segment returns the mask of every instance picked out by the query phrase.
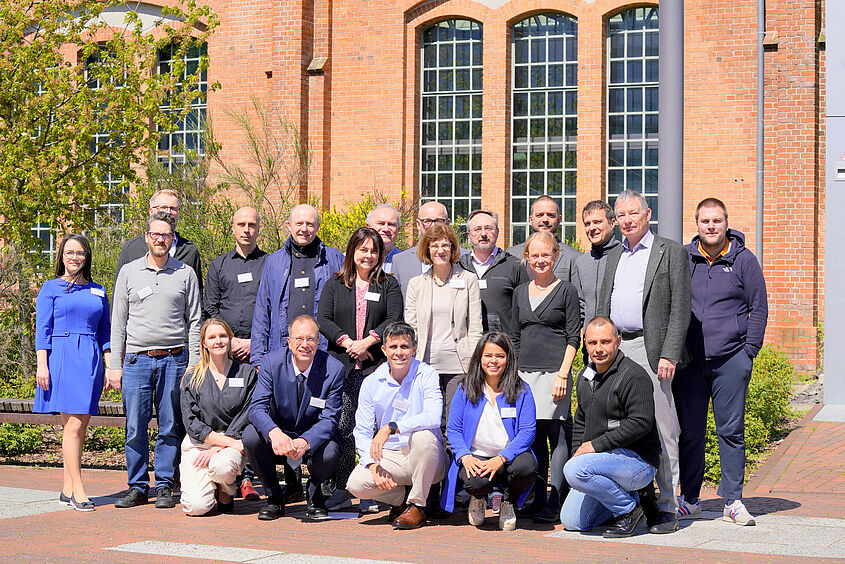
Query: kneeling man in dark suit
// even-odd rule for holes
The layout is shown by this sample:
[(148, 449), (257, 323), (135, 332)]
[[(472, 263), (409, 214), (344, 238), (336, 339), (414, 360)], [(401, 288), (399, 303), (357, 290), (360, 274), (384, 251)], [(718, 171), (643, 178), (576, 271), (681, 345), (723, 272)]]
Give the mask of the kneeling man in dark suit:
[(311, 519), (320, 519), (328, 516), (320, 484), (331, 476), (335, 469), (340, 448), (338, 423), (342, 402), (344, 366), (319, 348), (319, 329), (316, 321), (310, 316), (299, 316), (291, 322), (288, 329), (287, 347), (273, 351), (263, 356), (249, 413), (250, 425), (245, 429), (242, 439), (251, 465), (260, 475), (267, 496), (267, 502), (258, 515), (259, 520), (271, 520), (284, 516), (284, 494), (276, 474), (276, 463), (283, 463), (295, 468), (306, 462), (309, 471), (307, 517)]

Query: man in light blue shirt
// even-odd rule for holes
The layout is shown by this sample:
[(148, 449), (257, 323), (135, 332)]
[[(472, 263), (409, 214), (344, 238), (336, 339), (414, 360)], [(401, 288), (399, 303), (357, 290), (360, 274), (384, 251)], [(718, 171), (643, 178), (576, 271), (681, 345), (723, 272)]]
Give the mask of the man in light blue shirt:
[[(385, 329), (383, 350), (388, 360), (363, 381), (359, 395), (356, 423), (353, 433), (359, 457), (359, 464), (352, 473), (347, 484), (348, 491), (357, 497), (381, 501), (392, 506), (389, 518), (395, 528), (412, 529), (422, 526), (426, 522), (425, 505), (431, 485), (445, 478), (448, 462), (440, 426), (443, 400), (440, 389), (438, 373), (428, 365), (415, 359), (417, 344), (415, 331), (405, 322), (394, 322)], [(374, 425), (380, 428), (373, 437)], [(406, 486), (411, 487), (406, 499)]]

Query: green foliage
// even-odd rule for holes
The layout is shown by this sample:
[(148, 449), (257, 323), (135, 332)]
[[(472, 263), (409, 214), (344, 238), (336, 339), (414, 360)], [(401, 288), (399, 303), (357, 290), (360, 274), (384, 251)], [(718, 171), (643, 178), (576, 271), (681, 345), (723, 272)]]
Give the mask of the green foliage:
[(34, 425), (6, 423), (0, 423), (0, 454), (7, 455), (16, 455), (32, 453), (42, 444), (42, 433), (39, 427)]
[(400, 202), (389, 202), (388, 198), (378, 191), (374, 191), (356, 202), (345, 202), (345, 209), (340, 210), (336, 207), (321, 214), (321, 223), (318, 235), (325, 244), (344, 252), (348, 242), (353, 232), (366, 224), (366, 216), (377, 204), (390, 203), (400, 212), (401, 227), (397, 242), (397, 248), (404, 248), (403, 244), (412, 228), (414, 217), (412, 207), (407, 199), (407, 195), (403, 190)]
[(98, 451), (107, 450), (123, 450), (125, 445), (125, 432), (123, 428), (115, 427), (89, 427), (87, 431), (87, 436), (85, 445), (86, 449)]
[(14, 398), (29, 399), (35, 397), (35, 380), (34, 376), (24, 376), (20, 373), (10, 373), (4, 378), (0, 379), (0, 397), (7, 398)]
[(130, 9), (126, 10), (119, 0), (42, 0), (38, 2), (0, 2), (0, 136), (0, 240), (28, 248), (34, 243), (29, 227), (38, 222), (80, 230), (91, 226), (94, 215), (88, 212), (115, 196), (102, 180), (106, 175), (120, 179), (124, 188), (135, 181), (143, 154), (155, 151), (161, 131), (170, 131), (189, 109), (191, 102), (205, 95), (197, 81), (208, 65), (208, 57), (202, 54), (196, 68), (189, 68), (180, 60), (166, 68), (157, 66), (158, 51), (173, 43), (175, 59), (189, 51), (197, 53), (219, 23), (212, 10), (191, 0), (173, 2), (161, 10), (161, 15), (142, 15)]
[[(751, 381), (749, 387), (746, 401), (745, 424), (746, 466), (753, 466), (761, 457), (770, 443), (779, 438), (788, 419), (793, 416), (793, 410), (789, 407), (794, 371), (793, 367), (787, 356), (782, 352), (770, 347), (763, 347), (754, 362)], [(708, 414), (705, 454), (705, 479), (716, 483), (720, 482), (720, 470), (717, 434), (711, 405)]]

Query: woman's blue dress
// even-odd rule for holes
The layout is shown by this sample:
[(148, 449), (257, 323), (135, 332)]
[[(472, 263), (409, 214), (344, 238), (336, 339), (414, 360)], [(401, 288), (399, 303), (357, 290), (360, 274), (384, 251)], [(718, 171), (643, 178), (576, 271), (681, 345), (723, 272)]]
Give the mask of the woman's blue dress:
[(37, 296), (35, 346), (36, 350), (47, 349), (50, 384), (47, 392), (37, 386), (34, 411), (39, 413), (96, 414), (103, 385), (104, 370), (102, 351), (110, 349), (110, 326), (108, 301), (103, 287), (93, 282), (72, 286), (60, 277), (45, 282)]

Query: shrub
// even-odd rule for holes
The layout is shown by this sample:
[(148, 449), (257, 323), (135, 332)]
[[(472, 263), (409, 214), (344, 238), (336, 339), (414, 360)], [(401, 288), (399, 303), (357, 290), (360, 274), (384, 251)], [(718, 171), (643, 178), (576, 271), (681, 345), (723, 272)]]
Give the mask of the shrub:
[[(789, 406), (794, 370), (792, 365), (785, 353), (770, 347), (763, 347), (754, 362), (751, 381), (749, 387), (746, 401), (745, 424), (746, 468), (753, 467), (759, 460), (769, 444), (783, 432), (786, 421), (794, 414)], [(718, 443), (711, 402), (708, 414), (705, 454), (705, 480), (716, 483), (720, 481), (720, 469)]]
[(123, 428), (107, 427), (89, 427), (87, 431), (86, 448), (92, 450), (123, 450), (125, 443), (125, 432)]
[[(344, 252), (347, 244), (353, 232), (357, 229), (366, 225), (366, 216), (377, 204), (388, 203), (388, 199), (380, 191), (375, 191), (356, 202), (345, 202), (346, 209), (339, 211), (336, 207), (321, 213), (321, 223), (318, 235), (325, 244)], [(413, 209), (403, 190), (400, 202), (391, 202), (399, 212), (402, 225), (397, 240), (397, 248), (404, 249), (407, 236), (412, 234), (414, 215)]]
[(0, 454), (7, 455), (16, 455), (32, 453), (42, 444), (42, 433), (39, 426), (34, 425), (7, 423), (0, 423)]

